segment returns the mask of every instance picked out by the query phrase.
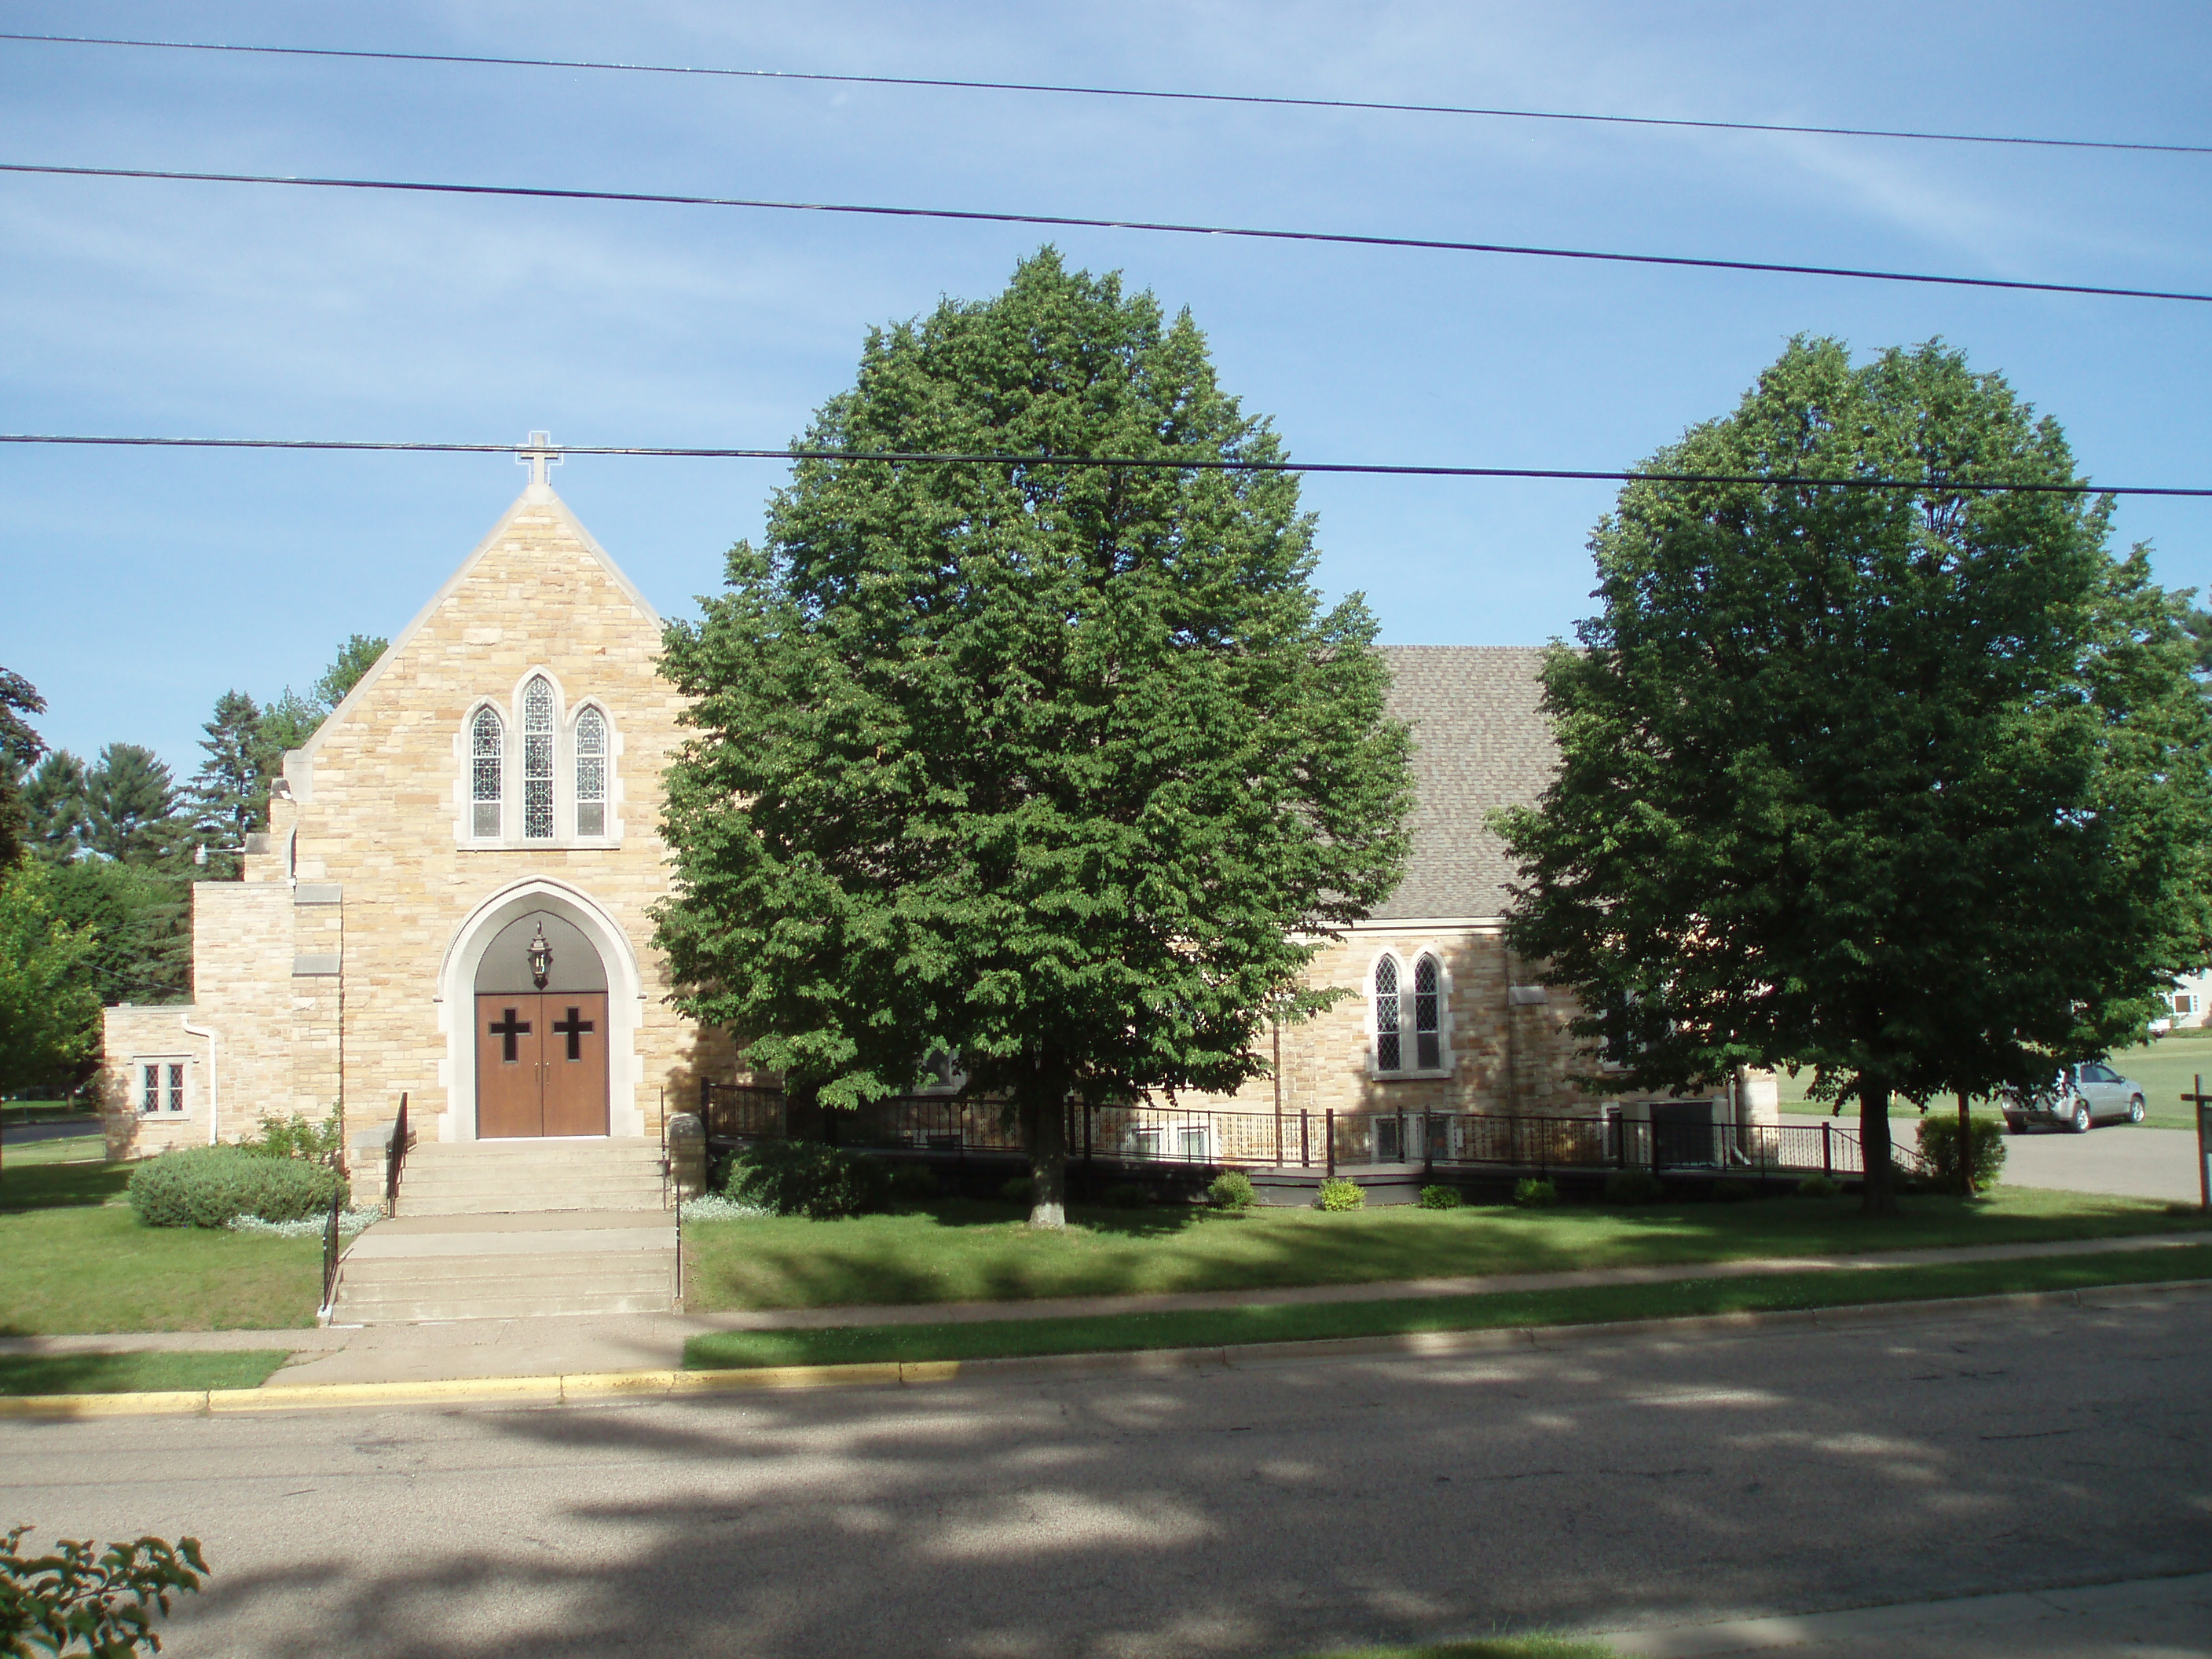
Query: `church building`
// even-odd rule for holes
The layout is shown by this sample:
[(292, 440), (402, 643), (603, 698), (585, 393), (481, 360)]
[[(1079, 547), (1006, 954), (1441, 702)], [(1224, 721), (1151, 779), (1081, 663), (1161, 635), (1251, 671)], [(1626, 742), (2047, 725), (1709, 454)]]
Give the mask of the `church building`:
[[(342, 1113), (356, 1179), (377, 1173), (403, 1096), (414, 1141), (465, 1143), (601, 1138), (657, 1147), (668, 1115), (693, 1107), (702, 1080), (732, 1080), (737, 1061), (726, 1038), (677, 1013), (650, 910), (669, 887), (659, 832), (664, 767), (678, 741), (682, 696), (657, 674), (661, 619), (546, 482), (551, 448), (534, 434), (528, 487), (302, 749), (287, 755), (265, 835), (249, 839), (241, 881), (194, 885), (194, 1001), (107, 1011), (104, 1078), (111, 1155), (122, 1158), (252, 1135), (264, 1117)], [(1555, 764), (1532, 648), (1389, 647), (1393, 714), (1413, 728), (1417, 797), (1411, 866), (1393, 899), (1322, 951), (1311, 975), (1348, 993), (1328, 1013), (1279, 1033), (1279, 1070), (1230, 1098), (1182, 1103), (1354, 1116), (1368, 1126), (1357, 1142), (1376, 1161), (1454, 1156), (1459, 1148), (1419, 1146), (1422, 1113), (1646, 1115), (1653, 1103), (1594, 1096), (1574, 1079), (1589, 1069), (1565, 1028), (1573, 1011), (1506, 948), (1502, 923), (1511, 869), (1485, 817), (1493, 806), (1534, 801)], [(1772, 1117), (1772, 1079), (1745, 1079), (1707, 1103), (1661, 1103), (1724, 1121)]]

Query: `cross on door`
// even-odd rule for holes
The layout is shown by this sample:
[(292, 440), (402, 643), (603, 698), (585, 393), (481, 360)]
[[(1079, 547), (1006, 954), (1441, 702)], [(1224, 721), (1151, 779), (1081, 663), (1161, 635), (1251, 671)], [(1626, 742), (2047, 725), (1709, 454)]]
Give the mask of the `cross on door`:
[(565, 1019), (554, 1022), (550, 1028), (555, 1033), (565, 1036), (567, 1042), (567, 1060), (573, 1061), (582, 1060), (580, 1036), (595, 1030), (595, 1022), (580, 1018), (580, 1008), (573, 1006), (567, 1008)]
[[(517, 1060), (517, 1036), (529, 1033), (532, 1029), (532, 1022), (517, 1020), (517, 1009), (509, 1007), (503, 1010), (503, 1019), (489, 1024), (488, 1032), (502, 1039), (502, 1061), (512, 1063)], [(572, 1019), (576, 1011), (570, 1010)], [(575, 1040), (571, 1037), (572, 1047)]]

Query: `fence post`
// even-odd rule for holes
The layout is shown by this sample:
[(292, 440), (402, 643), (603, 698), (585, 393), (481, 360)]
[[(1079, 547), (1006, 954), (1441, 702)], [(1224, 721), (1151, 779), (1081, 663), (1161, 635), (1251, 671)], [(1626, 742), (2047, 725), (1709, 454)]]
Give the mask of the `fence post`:
[(1299, 1113), (1301, 1167), (1310, 1167), (1310, 1114), (1308, 1109), (1301, 1108)]
[(1424, 1131), (1424, 1154), (1423, 1165), (1425, 1176), (1433, 1174), (1435, 1127), (1437, 1116), (1433, 1109), (1425, 1109), (1422, 1117)]
[(1832, 1133), (1832, 1119), (1822, 1119), (1822, 1135), (1823, 1175), (1832, 1176), (1833, 1163)]
[(1334, 1109), (1327, 1109), (1325, 1112), (1326, 1172), (1328, 1177), (1334, 1178), (1336, 1172), (1336, 1146), (1334, 1130), (1335, 1113)]

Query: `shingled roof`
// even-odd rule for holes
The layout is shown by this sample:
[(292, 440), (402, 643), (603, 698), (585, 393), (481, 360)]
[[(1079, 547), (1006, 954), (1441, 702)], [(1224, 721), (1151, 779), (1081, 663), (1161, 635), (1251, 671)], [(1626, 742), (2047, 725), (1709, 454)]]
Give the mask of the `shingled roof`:
[(1486, 813), (1498, 805), (1534, 805), (1557, 766), (1556, 745), (1540, 706), (1540, 647), (1382, 647), (1394, 678), (1388, 710), (1412, 728), (1417, 801), (1413, 817), (1413, 848), (1405, 877), (1391, 898), (1373, 913), (1377, 920), (1490, 918), (1504, 913), (1506, 886), (1516, 875), (1499, 840), (1485, 826)]

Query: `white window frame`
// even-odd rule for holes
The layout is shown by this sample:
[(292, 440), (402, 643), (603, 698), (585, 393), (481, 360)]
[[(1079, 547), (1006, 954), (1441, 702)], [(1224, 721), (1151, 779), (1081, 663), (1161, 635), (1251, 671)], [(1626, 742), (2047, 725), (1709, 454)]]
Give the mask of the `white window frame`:
[[(1369, 1074), (1373, 1081), (1390, 1081), (1446, 1079), (1453, 1076), (1455, 1062), (1452, 1043), (1453, 975), (1443, 951), (1424, 945), (1407, 952), (1394, 949), (1378, 951), (1370, 962), (1362, 988)], [(1417, 979), (1419, 963), (1425, 959), (1434, 962), (1437, 978), (1437, 1065), (1419, 1066)], [(1382, 1065), (1381, 1005), (1384, 994), (1377, 988), (1386, 960), (1395, 972), (1399, 1065), (1388, 1068)]]
[[(622, 728), (605, 703), (595, 696), (570, 699), (557, 674), (543, 664), (532, 665), (515, 681), (506, 700), (481, 696), (470, 705), (455, 736), (456, 845), (463, 850), (543, 850), (618, 847), (623, 842), (621, 757), (625, 745)], [(542, 678), (551, 694), (552, 834), (544, 836), (526, 836), (529, 731), (527, 703), (531, 686)], [(500, 830), (497, 835), (476, 834), (474, 744), (477, 722), (488, 709), (500, 723), (501, 732)], [(577, 730), (588, 714), (596, 714), (604, 732), (600, 834), (580, 835), (577, 828)]]
[[(566, 723), (567, 752), (560, 778), (568, 786), (568, 826), (577, 842), (600, 842), (609, 840), (613, 819), (614, 723), (605, 707), (594, 698), (580, 699)], [(586, 758), (581, 738), (586, 720), (595, 719), (599, 726), (599, 793), (588, 801), (582, 793), (581, 768)], [(582, 826), (583, 808), (596, 805), (600, 815), (600, 827), (595, 831), (586, 832)]]
[[(131, 1095), (135, 1115), (143, 1121), (186, 1121), (197, 1115), (196, 1066), (189, 1054), (153, 1054), (133, 1056), (131, 1062)], [(150, 1068), (156, 1072), (155, 1091), (159, 1097), (155, 1109), (149, 1109), (145, 1103), (147, 1071)]]

